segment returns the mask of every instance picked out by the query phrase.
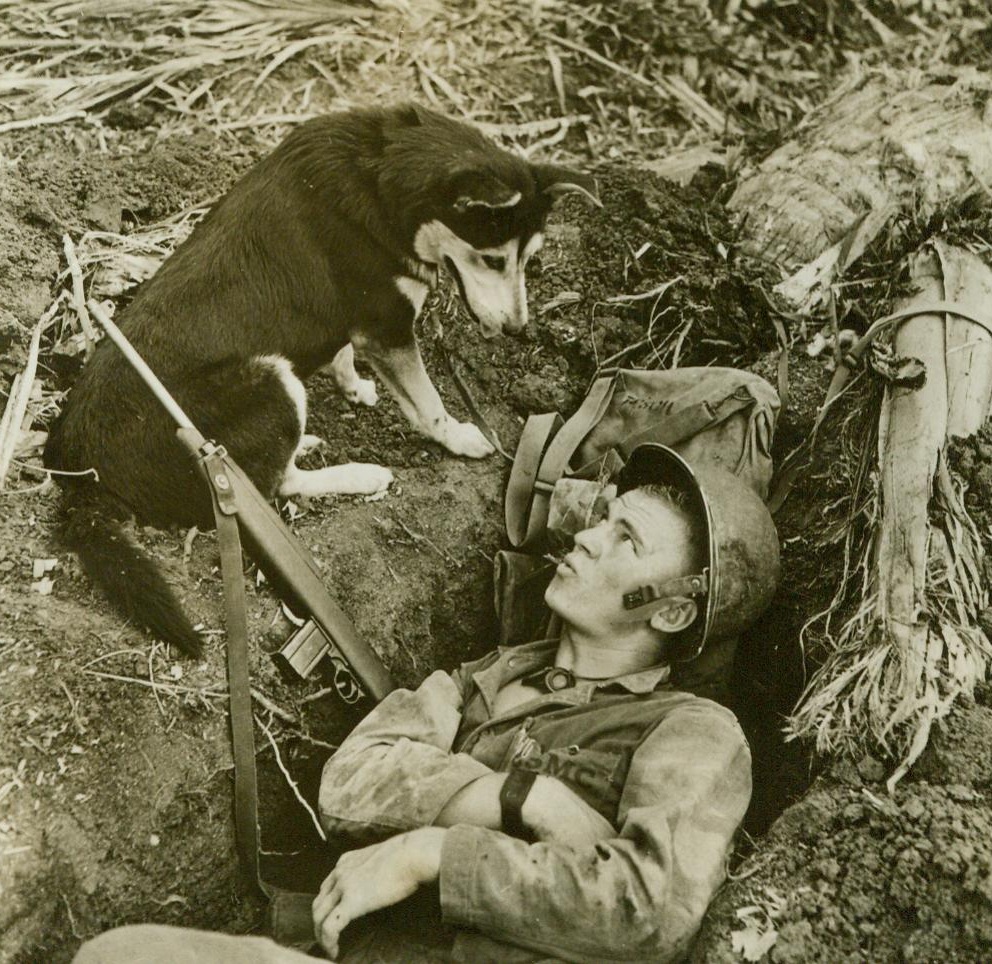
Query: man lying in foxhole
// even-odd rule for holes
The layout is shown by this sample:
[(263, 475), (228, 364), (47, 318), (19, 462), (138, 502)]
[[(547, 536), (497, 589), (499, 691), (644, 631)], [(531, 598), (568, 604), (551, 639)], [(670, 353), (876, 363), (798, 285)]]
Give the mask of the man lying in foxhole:
[[(721, 468), (692, 468), (670, 448), (650, 443), (635, 449), (619, 477), (617, 492), (602, 522), (575, 535), (574, 547), (557, 567), (544, 599), (563, 625), (559, 637), (499, 650), (452, 673), (434, 672), (415, 690), (394, 690), (361, 722), (324, 766), (319, 811), (327, 832), (365, 846), (345, 852), (313, 901), (314, 951), (339, 961), (671, 961), (683, 957), (724, 874), (732, 844), (752, 793), (749, 749), (733, 713), (714, 702), (674, 688), (669, 676), (675, 662), (701, 659), (722, 641), (735, 637), (765, 609), (778, 582), (778, 538), (767, 508), (746, 484)], [(291, 962), (314, 959), (261, 937), (238, 937), (157, 925), (131, 925), (86, 942), (75, 964), (141, 964), (153, 962)]]

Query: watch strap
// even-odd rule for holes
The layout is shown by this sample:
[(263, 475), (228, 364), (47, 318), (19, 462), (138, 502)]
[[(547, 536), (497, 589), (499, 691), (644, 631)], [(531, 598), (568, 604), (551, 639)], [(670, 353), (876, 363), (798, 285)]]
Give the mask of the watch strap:
[(536, 779), (536, 771), (517, 769), (511, 769), (506, 776), (499, 794), (502, 828), (506, 834), (525, 840), (532, 841), (535, 837), (523, 820), (522, 807)]

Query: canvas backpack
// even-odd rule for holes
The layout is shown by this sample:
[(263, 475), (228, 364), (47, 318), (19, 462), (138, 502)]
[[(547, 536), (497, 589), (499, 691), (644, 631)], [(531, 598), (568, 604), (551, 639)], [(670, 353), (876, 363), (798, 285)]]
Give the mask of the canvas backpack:
[(765, 500), (772, 476), (771, 448), (780, 405), (778, 393), (764, 378), (744, 370), (719, 367), (692, 367), (660, 371), (622, 369), (597, 379), (576, 412), (566, 421), (557, 413), (534, 415), (527, 420), (514, 459), (505, 497), (505, 522), (511, 549), (498, 552), (495, 558), (495, 604), (500, 626), (500, 645), (513, 645), (554, 634), (556, 625), (542, 598), (556, 567), (549, 554), (567, 546), (572, 534), (597, 520), (613, 491), (610, 484), (634, 447), (647, 441), (669, 445), (692, 464), (717, 464), (746, 481)]

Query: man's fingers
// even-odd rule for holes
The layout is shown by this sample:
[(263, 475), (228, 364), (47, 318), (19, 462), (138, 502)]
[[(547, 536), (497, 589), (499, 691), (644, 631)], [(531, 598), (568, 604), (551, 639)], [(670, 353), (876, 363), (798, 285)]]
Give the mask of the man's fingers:
[(341, 903), (330, 913), (326, 916), (316, 930), (316, 936), (320, 944), (333, 960), (338, 954), (338, 942), (342, 931), (352, 920), (354, 916), (347, 908), (346, 903)]
[(323, 881), (319, 890), (319, 895), (323, 896), (330, 892), (337, 882), (338, 876), (338, 868), (333, 869)]
[(312, 906), (312, 919), (314, 923), (315, 932), (318, 932), (323, 923), (341, 902), (343, 894), (340, 888), (336, 888), (327, 894), (319, 894), (314, 900)]

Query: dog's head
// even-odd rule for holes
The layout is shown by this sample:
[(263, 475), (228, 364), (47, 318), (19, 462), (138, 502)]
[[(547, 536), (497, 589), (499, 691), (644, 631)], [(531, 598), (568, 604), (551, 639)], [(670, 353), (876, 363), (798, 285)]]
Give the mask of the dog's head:
[[(407, 197), (416, 213), (416, 223), (410, 225), (414, 254), (423, 261), (445, 266), (456, 282), (467, 309), (476, 318), (485, 337), (524, 329), (528, 320), (525, 273), (527, 262), (542, 245), (544, 224), (555, 198), (567, 192), (579, 192), (600, 205), (592, 176), (554, 165), (531, 163), (497, 147), (472, 127), (419, 108), (407, 108), (410, 121), (406, 136), (394, 141), (405, 161), (401, 176), (407, 185)], [(394, 168), (398, 157), (387, 167)]]

